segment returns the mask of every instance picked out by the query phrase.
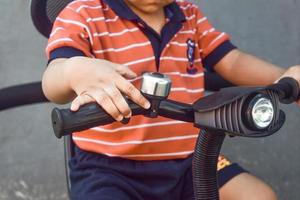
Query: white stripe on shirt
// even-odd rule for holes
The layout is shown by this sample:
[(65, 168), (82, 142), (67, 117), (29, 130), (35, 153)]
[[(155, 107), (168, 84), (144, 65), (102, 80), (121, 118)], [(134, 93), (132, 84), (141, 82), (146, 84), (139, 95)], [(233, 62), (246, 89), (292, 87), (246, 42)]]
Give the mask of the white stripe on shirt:
[(94, 53), (101, 54), (105, 52), (119, 52), (131, 49), (137, 47), (143, 47), (151, 44), (150, 41), (146, 41), (148, 42), (141, 43), (137, 43), (130, 45), (120, 48), (111, 48), (100, 50), (95, 50)]
[(70, 38), (61, 38), (54, 40), (48, 44), (46, 50), (53, 45), (60, 42), (75, 42)]
[(95, 6), (81, 5), (80, 7), (76, 9), (76, 12), (79, 13), (82, 8), (95, 9), (100, 9), (103, 7), (101, 5)]
[(134, 32), (139, 30), (139, 28), (135, 27), (136, 28), (129, 29), (125, 29), (120, 32), (110, 33), (111, 32), (96, 33), (93, 34), (94, 37), (111, 36), (110, 37), (116, 36), (120, 36), (128, 32)]
[(200, 93), (204, 92), (204, 89), (203, 88), (197, 89), (188, 89), (183, 87), (180, 87), (176, 88), (171, 88), (171, 92), (180, 92), (195, 93)]
[(194, 29), (192, 30), (186, 30), (178, 32), (178, 34), (195, 34), (196, 30)]
[(123, 65), (128, 66), (129, 66), (141, 63), (150, 61), (155, 60), (155, 57), (153, 56), (151, 57), (145, 58), (133, 61), (127, 63), (123, 63)]
[(198, 25), (206, 21), (207, 19), (207, 17), (204, 17), (198, 20), (197, 21), (197, 25)]
[(219, 36), (212, 41), (211, 42), (208, 46), (208, 47), (212, 45), (224, 36), (225, 36), (225, 34), (223, 31)]
[(90, 142), (103, 145), (110, 146), (118, 146), (135, 144), (136, 145), (141, 144), (154, 143), (165, 142), (182, 140), (193, 139), (198, 137), (198, 134), (194, 135), (183, 136), (169, 137), (156, 139), (142, 140), (133, 140), (122, 142), (111, 142), (100, 140), (85, 138), (83, 137), (73, 136), (73, 139), (76, 141)]
[(197, 8), (199, 7), (193, 4), (189, 4), (186, 6), (181, 6), (179, 7), (183, 10), (185, 10), (189, 8)]
[(51, 32), (50, 37), (51, 37), (56, 34), (59, 30), (67, 30), (65, 28), (61, 27), (57, 27)]
[(215, 31), (215, 28), (211, 28), (211, 29), (205, 31), (201, 34), (200, 39), (201, 39), (209, 33), (210, 33)]
[(111, 19), (107, 19), (103, 17), (91, 18), (87, 18), (86, 22), (87, 21), (88, 22), (92, 21), (93, 22), (101, 21), (110, 22), (114, 22), (118, 20), (119, 18), (117, 15), (116, 17)]
[(187, 21), (194, 19), (196, 17), (195, 14), (194, 15), (188, 16), (186, 18)]
[(90, 128), (93, 130), (102, 132), (106, 132), (110, 133), (122, 131), (136, 129), (151, 127), (161, 126), (177, 124), (183, 124), (188, 122), (178, 121), (168, 121), (166, 122), (162, 122), (152, 123), (142, 124), (131, 126), (126, 126), (113, 129), (107, 129), (102, 127), (98, 127)]
[[(178, 57), (167, 56), (163, 57), (160, 57), (160, 60), (170, 60), (182, 62), (188, 62), (188, 58)], [(202, 61), (200, 57), (199, 59), (195, 59), (194, 62), (195, 63), (201, 62)]]
[(61, 17), (57, 17), (56, 20), (58, 21), (62, 21), (60, 22), (72, 24), (79, 26), (83, 28), (87, 31), (88, 34), (90, 39), (91, 45), (93, 45), (93, 40), (92, 36), (91, 31), (90, 31), (88, 26), (80, 22), (74, 20), (59, 18)]
[[(204, 73), (192, 74), (188, 74), (177, 72), (164, 72), (164, 74), (169, 75), (173, 75), (189, 78), (198, 78), (204, 76)], [(139, 76), (133, 79), (129, 79), (130, 82), (132, 82), (142, 79), (142, 76)]]
[(106, 153), (102, 153), (104, 154), (111, 157), (124, 157), (128, 158), (133, 157), (163, 157), (172, 156), (189, 155), (191, 154), (195, 151), (183, 151), (179, 152), (169, 153), (151, 154), (136, 154), (120, 155)]
[(74, 4), (78, 2), (93, 2), (96, 0), (75, 0), (73, 1), (68, 4), (69, 6)]

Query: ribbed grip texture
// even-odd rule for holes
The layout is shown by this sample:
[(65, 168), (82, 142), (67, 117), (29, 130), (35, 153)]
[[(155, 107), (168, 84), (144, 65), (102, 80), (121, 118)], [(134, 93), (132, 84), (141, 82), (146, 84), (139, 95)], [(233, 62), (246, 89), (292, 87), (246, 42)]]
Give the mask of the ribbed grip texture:
[(218, 184), (217, 179), (217, 168), (218, 158), (223, 141), (224, 141), (225, 135), (224, 133), (210, 133), (204, 130), (201, 130), (197, 142), (194, 154), (193, 161), (193, 176), (194, 194), (196, 200), (219, 200)]
[[(78, 111), (74, 112), (69, 109), (62, 109), (54, 108), (52, 112), (52, 125), (54, 130), (54, 134), (55, 134), (57, 138), (61, 138), (63, 136), (76, 132), (81, 131), (98, 126), (105, 125), (109, 124), (115, 121), (110, 115), (96, 103), (91, 103), (85, 105), (81, 107)], [(132, 112), (132, 115), (138, 115), (144, 113), (144, 109), (130, 100), (126, 100)], [(130, 120), (125, 120), (121, 123), (126, 123)]]
[(242, 127), (239, 120), (240, 113), (242, 112), (242, 107), (243, 103), (242, 103), (241, 99), (239, 99), (229, 104), (223, 106), (215, 110), (215, 116), (216, 128), (223, 129), (233, 132), (237, 132), (238, 133), (243, 132)]
[(100, 125), (108, 124), (113, 122), (115, 120), (110, 116), (100, 107), (96, 104), (94, 103), (92, 104), (88, 104), (83, 106), (76, 112), (74, 112), (69, 109), (61, 109), (61, 110), (57, 108), (53, 109), (52, 114), (52, 123), (54, 131), (56, 137), (60, 138), (65, 135), (67, 135), (71, 133), (76, 131), (80, 131)]
[(281, 103), (288, 104), (292, 103), (300, 98), (300, 87), (297, 80), (294, 79), (289, 77), (285, 77), (285, 78), (280, 79), (278, 83), (273, 85), (276, 90), (280, 91), (280, 99)]
[(270, 98), (271, 101), (274, 106), (273, 105), (274, 111), (274, 117), (270, 125), (269, 126), (267, 131), (269, 131), (273, 130), (274, 127), (278, 125), (275, 123), (278, 123), (279, 117), (280, 116), (279, 113), (280, 112), (279, 105), (279, 98), (275, 91), (268, 90), (267, 93)]

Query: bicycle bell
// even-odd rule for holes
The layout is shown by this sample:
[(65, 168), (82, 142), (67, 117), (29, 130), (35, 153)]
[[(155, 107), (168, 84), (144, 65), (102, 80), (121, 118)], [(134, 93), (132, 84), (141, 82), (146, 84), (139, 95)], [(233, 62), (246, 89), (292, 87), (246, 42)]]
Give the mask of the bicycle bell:
[(157, 117), (158, 113), (157, 113), (160, 103), (163, 99), (167, 99), (171, 89), (171, 81), (169, 77), (163, 74), (156, 72), (147, 72), (143, 74), (141, 89), (142, 94), (150, 101), (151, 105), (149, 116), (150, 117)]

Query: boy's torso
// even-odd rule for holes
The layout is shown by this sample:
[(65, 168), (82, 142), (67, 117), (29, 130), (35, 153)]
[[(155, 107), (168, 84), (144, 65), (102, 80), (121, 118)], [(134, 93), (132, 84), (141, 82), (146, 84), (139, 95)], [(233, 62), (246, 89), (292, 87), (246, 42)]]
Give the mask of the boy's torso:
[[(129, 81), (137, 87), (140, 86), (142, 73), (146, 71), (157, 71), (169, 75), (172, 81), (172, 86), (169, 98), (178, 101), (186, 103), (192, 103), (196, 100), (204, 95), (203, 67), (200, 56), (202, 52), (198, 41), (199, 35), (196, 34), (197, 19), (196, 14), (192, 12), (197, 9), (194, 5), (186, 3), (174, 3), (169, 6), (165, 10), (168, 21), (162, 31), (160, 36), (148, 27), (123, 5), (118, 1), (105, 1), (98, 0), (92, 1), (77, 1), (67, 6), (74, 11), (80, 12), (87, 22), (86, 33), (88, 34), (82, 37), (93, 38), (90, 42), (91, 46), (90, 55), (96, 58), (109, 60), (109, 61), (125, 65), (138, 74), (137, 78)], [(76, 144), (81, 148), (86, 150), (104, 154), (110, 156), (118, 156), (130, 159), (143, 160), (155, 160), (181, 158), (185, 158), (193, 152), (194, 147), (199, 130), (195, 128), (190, 124), (161, 117), (155, 119), (151, 119), (140, 116), (135, 116), (130, 120), (129, 124), (125, 125), (116, 122), (110, 125), (100, 127), (96, 127), (89, 130), (73, 134), (73, 138)]]

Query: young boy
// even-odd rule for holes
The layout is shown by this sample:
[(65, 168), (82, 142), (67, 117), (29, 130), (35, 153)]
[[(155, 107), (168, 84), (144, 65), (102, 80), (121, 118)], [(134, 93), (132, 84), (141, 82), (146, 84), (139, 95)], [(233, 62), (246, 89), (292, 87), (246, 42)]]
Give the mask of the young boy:
[[(127, 96), (144, 108), (149, 108), (150, 104), (138, 90), (142, 72), (147, 71), (157, 71), (169, 75), (173, 83), (170, 98), (190, 104), (204, 95), (203, 74), (204, 68), (215, 71), (236, 85), (269, 85), (283, 76), (291, 76), (300, 82), (300, 66), (295, 66), (285, 70), (240, 51), (231, 43), (228, 35), (215, 30), (201, 12), (195, 5), (182, 1), (160, 0), (78, 0), (71, 3), (60, 13), (54, 25), (46, 51), (49, 58), (49, 65), (43, 77), (43, 90), (50, 100), (57, 103), (66, 103), (72, 101), (71, 110), (75, 111), (88, 102), (96, 102), (118, 121), (131, 117), (131, 112), (122, 94)], [(191, 159), (198, 131), (189, 124), (160, 117), (156, 119), (134, 116), (126, 126), (118, 122), (108, 125), (73, 134), (73, 139), (76, 145), (76, 156), (70, 161), (72, 188), (71, 195), (73, 199), (173, 199), (194, 199), (193, 193), (191, 169)], [(218, 167), (220, 194), (222, 200), (267, 200), (276, 199), (274, 192), (262, 181), (247, 173), (240, 167), (220, 157)]]

